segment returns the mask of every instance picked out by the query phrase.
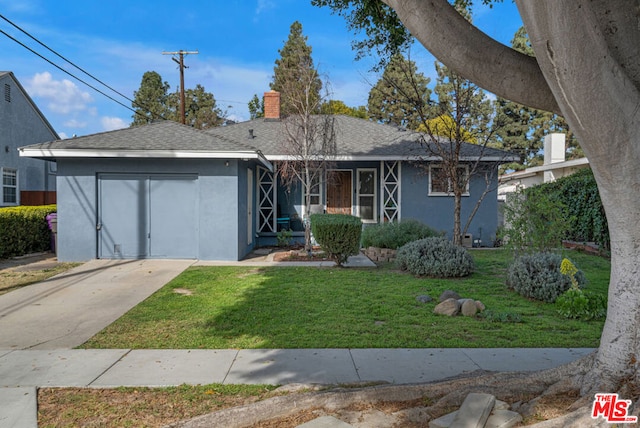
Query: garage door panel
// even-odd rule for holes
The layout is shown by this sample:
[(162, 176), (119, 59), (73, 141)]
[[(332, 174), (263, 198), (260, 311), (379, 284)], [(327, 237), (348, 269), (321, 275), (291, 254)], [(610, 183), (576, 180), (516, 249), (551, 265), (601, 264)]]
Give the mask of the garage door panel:
[(198, 245), (198, 212), (197, 205), (198, 195), (197, 176), (185, 176), (179, 178), (153, 177), (150, 181), (150, 253), (151, 257), (196, 258)]
[(100, 174), (99, 179), (99, 239), (98, 258), (197, 258), (198, 250), (198, 175), (144, 175)]
[(101, 239), (100, 238), (99, 258), (136, 258), (145, 257), (148, 251), (147, 232), (148, 205), (146, 201), (147, 186), (145, 178), (117, 176), (103, 178), (100, 182), (101, 198), (99, 223)]

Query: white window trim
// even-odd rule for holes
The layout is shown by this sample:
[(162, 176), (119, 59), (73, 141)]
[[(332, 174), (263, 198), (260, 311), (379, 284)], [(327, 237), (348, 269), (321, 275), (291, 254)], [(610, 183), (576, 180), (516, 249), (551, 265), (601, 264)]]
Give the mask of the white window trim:
[[(451, 190), (451, 182), (448, 187), (449, 191), (447, 192), (434, 192), (432, 189), (432, 168), (444, 168), (441, 164), (429, 165), (429, 172), (428, 195), (431, 196), (455, 196)], [(466, 183), (466, 187), (465, 192), (461, 195), (466, 197), (470, 196), (469, 189), (469, 185), (470, 179), (468, 178)], [(467, 177), (469, 177), (469, 165), (461, 165), (457, 167), (460, 169), (464, 169)]]
[[(363, 223), (378, 223), (378, 185), (377, 168), (356, 168), (356, 203), (357, 201), (356, 209), (356, 213), (357, 217), (360, 217)], [(373, 188), (373, 194), (360, 194), (360, 172), (373, 172), (374, 179)], [(362, 219), (360, 212), (360, 196), (373, 196), (373, 219)]]
[[(323, 200), (324, 192), (324, 187), (326, 180), (325, 174), (321, 172), (318, 176), (319, 182), (318, 189), (318, 193), (310, 193), (310, 197), (318, 196), (319, 204), (310, 204), (311, 208), (311, 214), (315, 212), (314, 207), (319, 207), (322, 212), (326, 211), (326, 207), (324, 204), (324, 198)], [(306, 197), (307, 193), (306, 191), (306, 187), (302, 181), (300, 181), (302, 201), (301, 199), (301, 211), (303, 214), (303, 218), (307, 215), (306, 210)]]
[[(0, 202), (0, 206), (18, 206), (20, 203), (19, 178), (19, 172), (17, 168), (0, 167), (0, 180), (2, 180), (0, 183), (0, 187), (2, 198)], [(6, 187), (11, 188), (15, 188), (16, 194), (16, 202), (4, 202), (4, 188)], [(15, 186), (9, 185), (4, 185), (4, 175), (5, 171), (10, 171), (15, 173), (15, 179), (16, 183)]]

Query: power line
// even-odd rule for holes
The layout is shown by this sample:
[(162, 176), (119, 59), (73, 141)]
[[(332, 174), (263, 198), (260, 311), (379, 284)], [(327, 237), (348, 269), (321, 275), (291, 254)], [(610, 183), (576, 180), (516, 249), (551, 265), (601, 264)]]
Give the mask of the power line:
[[(161, 119), (165, 118), (153, 112), (147, 107), (133, 100), (112, 87), (55, 51), (4, 16), (0, 13), (1, 18), (20, 31), (39, 44), (83, 73), (107, 88), (112, 91), (131, 102), (133, 106), (138, 107), (148, 113)], [(63, 72), (104, 96), (136, 114), (144, 116), (142, 112), (135, 110), (119, 101), (95, 87), (68, 71), (53, 62), (10, 35), (4, 31), (0, 29), (0, 32), (10, 39)]]
[(39, 44), (66, 62), (82, 72), (86, 75), (93, 79), (104, 86), (122, 97), (135, 104), (135, 101), (120, 92), (107, 84), (71, 61), (60, 54), (39, 40), (10, 20), (1, 14), (0, 13), (0, 18), (1, 18), (20, 31)]
[(47, 58), (40, 54), (21, 42), (10, 35), (4, 31), (0, 29), (0, 33), (4, 34), (7, 37), (20, 45), (34, 54), (68, 75), (77, 80), (81, 82), (92, 89), (133, 112), (137, 113), (135, 110), (119, 101), (90, 84), (71, 73)]

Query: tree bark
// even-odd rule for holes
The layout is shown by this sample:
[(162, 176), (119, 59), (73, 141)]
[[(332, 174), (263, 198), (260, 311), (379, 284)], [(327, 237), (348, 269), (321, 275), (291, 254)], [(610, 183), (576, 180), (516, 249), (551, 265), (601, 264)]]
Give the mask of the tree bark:
[[(583, 393), (595, 390), (616, 391), (626, 381), (639, 386), (638, 361), (640, 357), (640, 251), (640, 199), (637, 194), (640, 189), (640, 125), (638, 115), (640, 101), (637, 64), (626, 62), (640, 44), (637, 1), (595, 2), (583, 0), (567, 2), (554, 0), (516, 0), (544, 75), (556, 97), (565, 118), (577, 136), (594, 172), (607, 216), (611, 239), (612, 262), (607, 317), (596, 361), (583, 386)], [(618, 40), (610, 34), (616, 30), (623, 34), (626, 40)], [(619, 14), (636, 15), (629, 28), (629, 20)]]
[(595, 363), (583, 383), (583, 394), (594, 390), (616, 392), (626, 381), (640, 387), (640, 226), (640, 117), (640, 27), (639, 23), (640, 7), (637, 0), (579, 0), (569, 1), (547, 0), (516, 0), (535, 52), (542, 78), (530, 60), (509, 53), (459, 20), (446, 0), (382, 0), (395, 10), (402, 21), (417, 39), (441, 61), (475, 83), (505, 98), (533, 107), (561, 113), (577, 136), (593, 170), (607, 215), (611, 239), (612, 267), (609, 291), (608, 314)]
[(494, 40), (468, 22), (445, 0), (382, 0), (389, 6), (394, 9), (401, 20), (415, 38), (443, 63), (458, 74), (501, 97), (529, 106), (556, 113), (560, 112), (554, 96), (551, 92), (534, 58), (516, 51)]

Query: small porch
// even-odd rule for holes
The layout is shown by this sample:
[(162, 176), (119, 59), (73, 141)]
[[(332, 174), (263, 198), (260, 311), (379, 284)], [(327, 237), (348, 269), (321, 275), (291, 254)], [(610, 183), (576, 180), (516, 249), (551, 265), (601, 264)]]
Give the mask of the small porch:
[[(331, 170), (331, 180), (325, 180), (312, 188), (311, 201), (311, 213), (351, 214), (360, 217), (364, 224), (395, 221), (401, 221), (401, 161), (370, 161), (368, 162), (337, 162), (336, 167)], [(276, 173), (259, 166), (257, 172), (257, 246), (277, 246), (279, 234), (286, 230), (291, 231), (291, 240), (295, 243), (304, 243), (304, 227), (303, 220), (305, 216), (304, 193), (301, 189), (286, 189), (280, 183)]]

